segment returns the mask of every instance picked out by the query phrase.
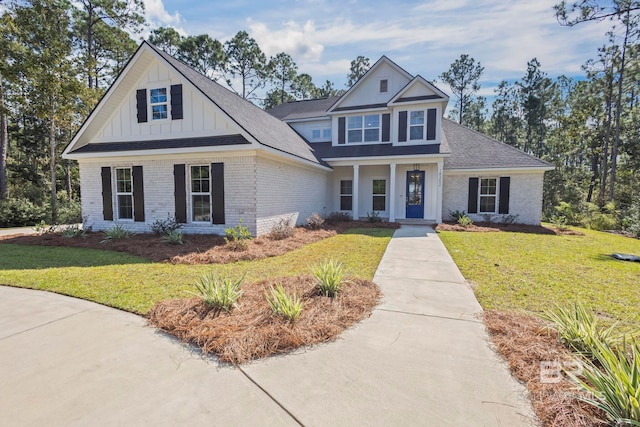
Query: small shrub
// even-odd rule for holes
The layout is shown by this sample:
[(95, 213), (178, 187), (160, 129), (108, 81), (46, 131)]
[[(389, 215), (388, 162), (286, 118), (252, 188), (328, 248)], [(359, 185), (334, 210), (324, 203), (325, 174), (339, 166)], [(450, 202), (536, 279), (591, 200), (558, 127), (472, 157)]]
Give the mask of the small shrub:
[(225, 229), (225, 240), (228, 244), (230, 241), (249, 240), (253, 238), (247, 226), (243, 226), (243, 220), (241, 219), (236, 227), (233, 227)]
[(54, 234), (58, 232), (59, 232), (60, 226), (56, 224), (50, 225), (46, 224), (44, 220), (42, 220), (32, 228), (40, 235), (47, 234)]
[(463, 211), (458, 210), (452, 211), (451, 210), (448, 212), (450, 217), (457, 222), (460, 218), (460, 217), (467, 216), (466, 211), (462, 210)]
[(503, 215), (501, 218), (501, 222), (504, 224), (508, 225), (516, 223), (519, 217), (519, 215), (517, 214), (515, 215), (509, 214), (507, 215)]
[(553, 215), (550, 219), (551, 224), (556, 228), (561, 231), (565, 231), (569, 229), (566, 217), (557, 215)]
[(596, 205), (589, 202), (586, 206), (586, 211), (581, 222), (583, 226), (590, 229), (600, 231), (618, 229), (617, 213), (615, 209), (615, 205), (613, 203), (609, 203), (601, 209)]
[(273, 240), (282, 240), (293, 236), (295, 229), (292, 223), (292, 217), (287, 218), (282, 218), (273, 226), (271, 231), (269, 234), (269, 238)]
[(271, 286), (270, 291), (270, 295), (265, 291), (265, 296), (274, 314), (281, 316), (290, 322), (294, 322), (301, 314), (304, 302), (299, 299), (295, 293), (291, 296), (287, 295), (281, 283), (278, 283), (275, 289)]
[(161, 235), (167, 235), (171, 232), (178, 230), (182, 228), (182, 224), (178, 223), (173, 216), (168, 215), (166, 219), (162, 220), (163, 219), (156, 219), (150, 226), (151, 231), (156, 234)]
[(333, 225), (342, 222), (348, 222), (352, 220), (352, 218), (351, 214), (344, 212), (333, 212), (329, 214), (330, 215), (326, 218), (326, 222)]
[(112, 241), (125, 239), (130, 237), (131, 232), (119, 224), (112, 227), (104, 232), (105, 236), (99, 243), (104, 243)]
[(560, 202), (560, 204), (554, 207), (557, 216), (563, 218), (564, 218), (565, 224), (570, 225), (582, 225), (582, 217), (580, 213), (580, 207), (573, 206), (572, 204), (565, 202)]
[(602, 410), (613, 425), (618, 426), (640, 426), (640, 348), (637, 342), (630, 346), (630, 351), (616, 350), (603, 342), (595, 341), (594, 353), (595, 361), (585, 360), (582, 373), (584, 380), (569, 372), (570, 377), (576, 381), (583, 390), (587, 392), (587, 396), (579, 397), (585, 402)]
[(173, 245), (180, 245), (184, 244), (182, 231), (178, 229), (177, 229), (166, 232), (161, 238), (162, 241)]
[(483, 219), (483, 222), (488, 223), (494, 222), (493, 221), (493, 214), (484, 214), (482, 215)]
[(473, 222), (469, 216), (465, 215), (459, 217), (457, 221), (458, 224), (466, 228), (467, 227), (473, 224)]
[(380, 217), (379, 212), (375, 211), (373, 211), (367, 213), (367, 218), (369, 222), (374, 223), (381, 222), (382, 220)]
[(312, 267), (311, 271), (317, 282), (319, 290), (321, 294), (330, 297), (336, 296), (342, 286), (345, 276), (343, 264), (334, 260), (330, 260), (328, 261), (322, 262)]
[(620, 342), (620, 338), (613, 334), (614, 325), (608, 328), (601, 327), (594, 313), (579, 303), (575, 303), (572, 308), (567, 308), (556, 305), (556, 309), (544, 312), (541, 316), (544, 319), (551, 322), (558, 333), (559, 339), (572, 350), (590, 359), (594, 358), (598, 343), (603, 342), (610, 346), (615, 346)]
[(238, 280), (234, 280), (229, 276), (221, 278), (211, 273), (207, 273), (195, 282), (196, 292), (190, 292), (201, 297), (206, 305), (214, 309), (228, 311), (237, 305), (237, 301), (241, 296), (243, 291), (240, 288), (245, 277), (244, 275)]
[(314, 212), (310, 217), (306, 218), (308, 228), (312, 229), (313, 230), (321, 229), (325, 221), (319, 214)]
[(67, 238), (78, 238), (84, 236), (85, 234), (84, 230), (78, 225), (77, 224), (73, 224), (63, 228), (61, 232), (61, 236)]
[(74, 224), (82, 222), (82, 212), (81, 203), (77, 200), (67, 200), (66, 197), (64, 199), (58, 201), (58, 211), (57, 222), (61, 224)]

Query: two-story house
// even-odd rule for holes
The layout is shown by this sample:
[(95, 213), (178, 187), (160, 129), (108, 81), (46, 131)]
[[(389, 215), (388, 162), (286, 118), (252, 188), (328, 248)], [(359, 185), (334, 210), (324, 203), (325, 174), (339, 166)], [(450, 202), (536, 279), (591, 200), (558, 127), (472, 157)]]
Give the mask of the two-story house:
[(467, 211), (474, 220), (490, 219), (499, 220), (510, 214), (521, 223), (538, 224), (541, 218), (543, 173), (552, 168), (545, 162), (443, 118), (449, 97), (421, 76), (413, 76), (383, 55), (356, 84), (340, 97), (285, 103), (266, 112), (144, 41), (65, 150), (62, 156), (79, 161), (83, 216), (94, 229), (106, 229), (117, 223), (136, 231), (146, 231), (154, 220), (174, 216), (188, 233), (219, 233), (243, 220), (254, 234), (265, 234), (282, 218), (291, 218), (300, 225), (314, 212), (325, 215), (338, 210), (359, 218), (374, 212), (391, 221), (409, 219), (438, 223), (454, 210)]

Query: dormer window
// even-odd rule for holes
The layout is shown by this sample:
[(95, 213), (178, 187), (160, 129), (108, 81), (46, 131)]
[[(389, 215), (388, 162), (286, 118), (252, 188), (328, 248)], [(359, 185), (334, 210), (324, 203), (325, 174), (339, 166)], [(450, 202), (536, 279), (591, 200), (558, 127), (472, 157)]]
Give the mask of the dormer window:
[(168, 118), (168, 105), (167, 88), (156, 88), (150, 90), (150, 103), (152, 115), (152, 120), (162, 120)]
[(380, 80), (380, 93), (384, 93), (388, 92), (388, 79), (384, 79)]

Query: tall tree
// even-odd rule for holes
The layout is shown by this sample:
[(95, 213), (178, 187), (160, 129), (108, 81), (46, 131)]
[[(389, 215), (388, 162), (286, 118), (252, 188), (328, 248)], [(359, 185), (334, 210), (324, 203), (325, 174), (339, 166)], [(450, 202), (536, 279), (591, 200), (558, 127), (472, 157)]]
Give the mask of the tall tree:
[(70, 15), (69, 5), (58, 0), (29, 0), (15, 6), (14, 12), (19, 41), (25, 47), (24, 54), (20, 59), (27, 78), (27, 96), (38, 118), (47, 123), (49, 148), (50, 196), (52, 222), (57, 222), (57, 150), (58, 144), (57, 137), (62, 127), (70, 125), (69, 121), (72, 116), (73, 103), (69, 101), (80, 91), (80, 84), (74, 77), (74, 71), (70, 57), (71, 51)]
[[(83, 51), (82, 57), (89, 89), (98, 87), (100, 77), (101, 59), (98, 54), (97, 44), (102, 43), (103, 47), (108, 44), (103, 38), (108, 37), (113, 37), (114, 33), (108, 30), (117, 28), (129, 30), (135, 32), (139, 31), (144, 21), (144, 4), (142, 0), (77, 0), (78, 8), (74, 10), (74, 30), (78, 43)], [(120, 36), (127, 33), (120, 32)]]
[(8, 77), (11, 71), (11, 65), (14, 61), (11, 54), (16, 48), (12, 35), (16, 31), (12, 18), (8, 13), (4, 13), (0, 18), (0, 200), (6, 199), (8, 195), (7, 168), (7, 159), (9, 138), (8, 131), (8, 123), (7, 119), (8, 111), (7, 105), (5, 101), (5, 81)]
[(211, 38), (207, 33), (195, 36), (189, 36), (185, 38), (180, 42), (177, 56), (196, 70), (210, 78), (216, 80), (224, 70), (225, 64), (225, 53), (222, 44), (217, 40)]
[(458, 123), (465, 125), (465, 112), (468, 104), (471, 104), (474, 95), (480, 88), (479, 80), (484, 71), (484, 67), (478, 62), (467, 54), (463, 54), (451, 64), (450, 68), (438, 77), (450, 86), (455, 99), (455, 107), (458, 113)]
[(292, 85), (292, 91), (296, 99), (301, 99), (301, 100), (314, 98), (317, 91), (316, 87), (312, 81), (312, 77), (308, 74), (305, 73), (297, 75)]
[(363, 56), (359, 56), (354, 60), (352, 60), (350, 66), (350, 70), (347, 76), (348, 81), (347, 84), (347, 88), (349, 88), (355, 84), (369, 69), (371, 67), (369, 58)]
[(279, 103), (284, 103), (286, 99), (292, 98), (291, 94), (292, 90), (291, 88), (295, 81), (298, 68), (291, 56), (283, 52), (281, 52), (270, 59), (270, 67), (272, 71), (270, 78), (276, 89), (270, 92), (274, 96), (276, 95), (280, 97)]
[(506, 81), (501, 81), (498, 86), (494, 91), (496, 95), (492, 107), (492, 113), (490, 125), (488, 129), (490, 135), (496, 139), (518, 148), (521, 148), (520, 139), (520, 134), (522, 126), (519, 110), (519, 103), (517, 97), (517, 90)]
[(160, 27), (151, 31), (149, 38), (149, 42), (164, 51), (173, 56), (177, 56), (178, 55), (183, 38), (174, 28), (168, 27)]
[[(249, 36), (247, 32), (243, 31), (239, 31), (233, 38), (225, 43), (225, 51), (227, 59), (226, 72), (232, 77), (226, 79), (227, 85), (234, 91), (245, 99), (252, 98), (255, 91), (265, 86), (270, 73), (266, 57), (255, 40)], [(231, 78), (239, 77), (241, 81), (241, 90), (236, 90), (233, 86)]]

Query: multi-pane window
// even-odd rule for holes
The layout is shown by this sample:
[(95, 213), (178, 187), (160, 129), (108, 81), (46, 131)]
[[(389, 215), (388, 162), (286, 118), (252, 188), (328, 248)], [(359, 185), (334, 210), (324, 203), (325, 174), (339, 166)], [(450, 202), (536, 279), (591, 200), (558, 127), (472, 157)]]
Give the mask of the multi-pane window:
[(331, 140), (331, 129), (329, 128), (325, 128), (323, 129), (312, 129), (311, 132), (311, 140), (315, 141), (319, 141), (322, 140), (327, 141)]
[(330, 128), (326, 128), (322, 130), (322, 138), (327, 141), (331, 140), (332, 135), (331, 134), (331, 130)]
[(386, 211), (386, 179), (373, 179), (373, 211)]
[(152, 119), (155, 120), (167, 119), (168, 115), (167, 89), (165, 88), (150, 89), (150, 102), (152, 115)]
[(319, 129), (314, 129), (312, 130), (312, 134), (311, 136), (312, 140), (319, 140), (321, 137), (321, 130)]
[(353, 180), (340, 180), (340, 210), (345, 211), (352, 210)]
[(202, 166), (198, 165), (190, 167), (191, 175), (191, 190), (192, 212), (192, 220), (196, 222), (211, 222), (211, 205), (210, 182), (210, 170), (209, 166)]
[(116, 168), (116, 194), (118, 214), (118, 219), (133, 219), (133, 192), (131, 168)]
[(354, 116), (348, 117), (347, 128), (347, 142), (351, 143), (366, 142), (375, 142), (380, 141), (380, 115), (366, 115), (362, 116)]
[(410, 114), (409, 132), (410, 140), (420, 140), (424, 139), (425, 117), (424, 111), (411, 111)]
[(480, 179), (479, 210), (480, 213), (496, 213), (497, 186), (497, 179), (493, 178), (484, 178)]

